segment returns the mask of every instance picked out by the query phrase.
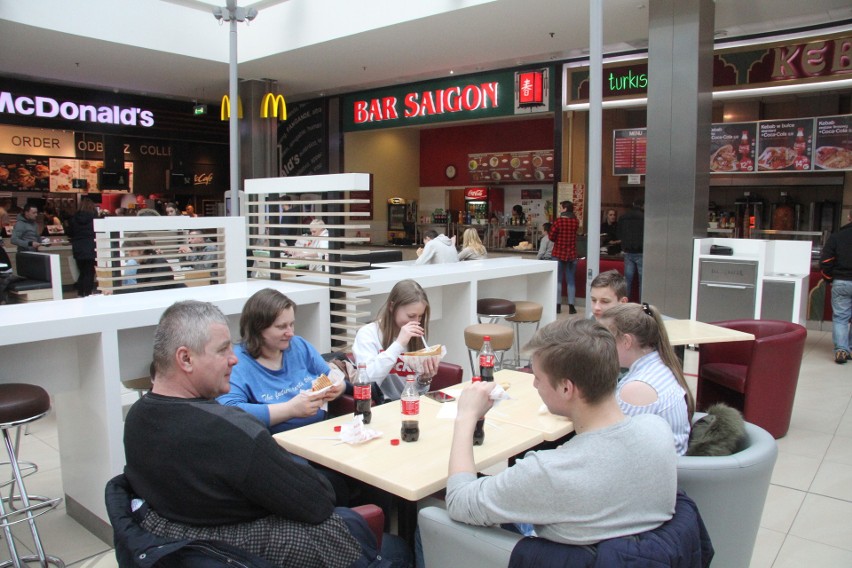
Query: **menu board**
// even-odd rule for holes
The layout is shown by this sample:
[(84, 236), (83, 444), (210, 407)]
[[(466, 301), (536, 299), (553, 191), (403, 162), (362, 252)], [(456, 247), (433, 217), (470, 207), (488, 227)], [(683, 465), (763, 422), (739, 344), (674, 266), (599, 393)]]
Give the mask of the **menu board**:
[(0, 190), (12, 191), (16, 190), (29, 191), (47, 191), (49, 187), (49, 160), (45, 158), (39, 158), (19, 156), (3, 155), (0, 158)]
[(539, 150), (533, 151), (486, 153), (468, 154), (468, 168), (471, 181), (476, 182), (524, 182), (528, 183), (553, 181), (554, 173), (553, 150)]
[(614, 144), (613, 155), (613, 175), (646, 174), (647, 140), (647, 128), (639, 129), (614, 130), (613, 135)]
[[(67, 192), (72, 193), (99, 191), (97, 180), (98, 169), (103, 167), (102, 161), (82, 160), (70, 158), (31, 158), (5, 155), (0, 157), (0, 190)], [(77, 189), (73, 187), (73, 179), (82, 179), (87, 181), (87, 189)], [(133, 162), (125, 162), (125, 167), (130, 171), (130, 191), (133, 187)]]
[(812, 145), (814, 125), (814, 118), (794, 119), (774, 121), (762, 121), (758, 123), (758, 156), (757, 163), (758, 171), (807, 171), (812, 169)]
[(814, 138), (814, 153), (813, 157), (815, 169), (822, 170), (852, 170), (852, 115), (837, 116), (816, 118), (816, 130)]
[[(103, 167), (103, 161), (73, 159), (69, 158), (51, 158), (49, 162), (50, 168), (50, 192), (88, 192), (99, 191), (97, 174), (98, 170)], [(125, 162), (123, 166), (129, 170), (129, 187), (132, 192), (133, 186), (133, 162)], [(81, 190), (73, 188), (73, 179), (82, 179), (87, 181), (87, 189)]]
[(755, 171), (755, 150), (757, 123), (724, 123), (711, 125), (711, 134), (709, 167), (711, 172), (732, 173), (749, 173)]

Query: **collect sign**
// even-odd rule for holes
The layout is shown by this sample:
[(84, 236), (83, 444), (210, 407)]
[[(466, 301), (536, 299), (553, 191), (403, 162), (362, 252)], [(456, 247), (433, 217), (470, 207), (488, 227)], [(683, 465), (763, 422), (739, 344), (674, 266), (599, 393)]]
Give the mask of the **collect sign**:
[(343, 98), (343, 117), (344, 131), (365, 130), (514, 115), (519, 113), (514, 101), (522, 101), (520, 90), (516, 98), (516, 89), (524, 85), (523, 97), (530, 98), (522, 112), (526, 114), (531, 106), (541, 106), (540, 112), (548, 111), (549, 105), (544, 104), (552, 91), (547, 84), (549, 75), (540, 71), (530, 72), (529, 83), (518, 80), (525, 72), (502, 71), (392, 87), (348, 95)]

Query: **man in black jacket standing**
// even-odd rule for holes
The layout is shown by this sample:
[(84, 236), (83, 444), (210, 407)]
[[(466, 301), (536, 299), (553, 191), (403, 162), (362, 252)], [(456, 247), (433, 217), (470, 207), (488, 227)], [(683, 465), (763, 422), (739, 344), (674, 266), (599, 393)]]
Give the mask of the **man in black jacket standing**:
[(823, 278), (832, 284), (831, 299), (833, 327), (832, 331), (836, 363), (845, 364), (850, 357), (850, 318), (852, 318), (852, 210), (847, 214), (847, 224), (841, 227), (839, 231), (831, 235), (827, 241), (821, 253), (820, 263)]
[(632, 209), (620, 217), (617, 228), (617, 236), (624, 254), (624, 273), (627, 283), (628, 296), (632, 296), (634, 275), (638, 274), (639, 284), (639, 298), (630, 298), (634, 300), (640, 300), (642, 295), (643, 250), (644, 234), (644, 226), (643, 201), (637, 200), (632, 203)]

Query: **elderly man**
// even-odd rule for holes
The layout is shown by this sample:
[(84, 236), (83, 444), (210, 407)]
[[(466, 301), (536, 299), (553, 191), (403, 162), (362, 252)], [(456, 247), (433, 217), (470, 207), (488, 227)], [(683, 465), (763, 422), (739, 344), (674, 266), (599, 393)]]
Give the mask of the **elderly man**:
[(218, 404), (214, 398), (229, 391), (230, 370), (237, 363), (226, 318), (213, 304), (186, 300), (173, 305), (163, 313), (154, 336), (154, 378), (152, 391), (133, 405), (125, 422), (126, 475), (134, 492), (148, 508), (141, 525), (148, 531), (160, 537), (219, 540), (280, 566), (370, 566), (353, 534), (348, 527), (363, 528), (364, 519), (347, 509), (334, 509), (334, 492), (326, 480), (307, 464), (297, 462), (275, 442), (264, 425), (243, 410)]

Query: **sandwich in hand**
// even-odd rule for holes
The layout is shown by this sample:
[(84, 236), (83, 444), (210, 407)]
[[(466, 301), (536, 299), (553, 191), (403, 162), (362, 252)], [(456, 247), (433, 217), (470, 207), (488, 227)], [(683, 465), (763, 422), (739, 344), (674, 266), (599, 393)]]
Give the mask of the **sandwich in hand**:
[(439, 356), (441, 355), (441, 351), (442, 345), (439, 344), (426, 348), (416, 351), (403, 353), (404, 356), (416, 356), (420, 357)]
[(333, 385), (332, 381), (327, 375), (323, 373), (318, 378), (313, 381), (311, 390), (314, 392), (324, 389)]

